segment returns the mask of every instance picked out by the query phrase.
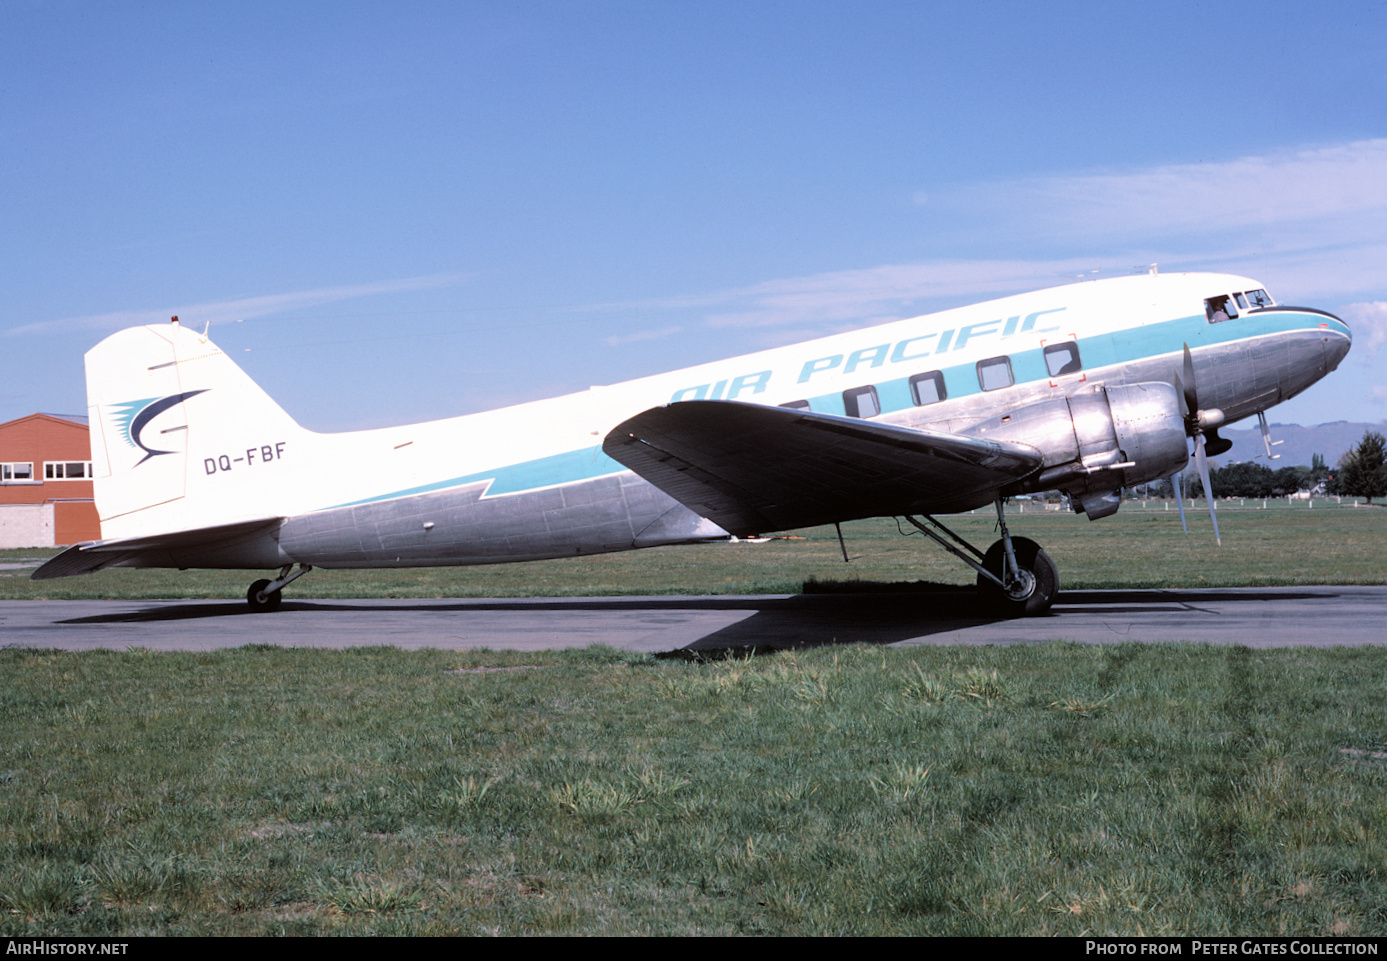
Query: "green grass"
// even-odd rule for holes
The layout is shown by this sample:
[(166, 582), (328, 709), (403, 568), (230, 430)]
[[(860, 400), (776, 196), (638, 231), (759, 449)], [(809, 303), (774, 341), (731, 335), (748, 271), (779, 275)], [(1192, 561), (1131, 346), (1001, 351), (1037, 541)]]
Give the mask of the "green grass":
[[(1175, 645), (1082, 646), (1058, 643), (1000, 648), (829, 648), (727, 660), (659, 659), (601, 649), (549, 653), (245, 648), (206, 653), (0, 651), (0, 934), (1262, 934), (1387, 934), (1387, 648), (1251, 650)], [(832, 529), (765, 545), (704, 545), (532, 564), (417, 571), (315, 572), (294, 586), (300, 597), (795, 592), (808, 580), (971, 582), (971, 574), (936, 548), (881, 521), (845, 525), (852, 565), (843, 565)], [(1385, 510), (1305, 507), (1221, 511), (1222, 549), (1197, 511), (1185, 537), (1174, 512), (1126, 509), (1101, 523), (1026, 509), (1012, 529), (1048, 546), (1068, 588), (1384, 582)], [(62, 581), (32, 582), (25, 571), (0, 571), (0, 597), (241, 597), (249, 577), (237, 572), (116, 571)], [(957, 529), (982, 545), (993, 539), (990, 517), (958, 517)]]
[[(892, 518), (843, 525), (851, 563), (845, 566), (833, 528), (803, 530), (804, 540), (779, 540), (763, 545), (714, 543), (552, 561), (472, 567), (360, 571), (315, 571), (288, 588), (288, 597), (444, 597), (798, 593), (807, 581), (853, 580), (881, 583), (922, 581), (962, 585), (974, 582), (973, 572), (918, 534), (904, 538)], [(1217, 547), (1203, 502), (1187, 510), (1190, 534), (1183, 534), (1176, 510), (1130, 503), (1116, 515), (1094, 523), (1066, 512), (1027, 507), (1009, 512), (1012, 532), (1040, 542), (1059, 565), (1062, 588), (1126, 588), (1387, 583), (1381, 546), (1387, 536), (1387, 509), (1286, 505), (1273, 500), (1266, 511), (1225, 502), (1219, 513), (1223, 544)], [(255, 573), (214, 571), (112, 570), (81, 577), (36, 582), (28, 579), (29, 570), (0, 570), (0, 599), (155, 598), (242, 598)], [(996, 538), (994, 515), (981, 511), (945, 521), (982, 549)], [(0, 551), (0, 556), (37, 558), (54, 552)]]
[(542, 654), (361, 649), (339, 652), (251, 647), (208, 654), (0, 651), (0, 927), (4, 935), (278, 934), (1387, 934), (1387, 650), (1271, 650), (1165, 645), (1082, 646), (1056, 643), (1002, 648), (833, 648), (718, 661), (657, 659), (600, 649)]

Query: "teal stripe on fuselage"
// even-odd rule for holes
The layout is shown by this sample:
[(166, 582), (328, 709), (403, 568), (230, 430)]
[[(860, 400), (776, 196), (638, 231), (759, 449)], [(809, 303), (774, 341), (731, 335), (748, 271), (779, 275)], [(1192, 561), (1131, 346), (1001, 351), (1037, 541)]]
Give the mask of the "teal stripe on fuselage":
[(332, 509), (356, 506), (490, 481), (482, 497), (499, 496), (592, 479), (626, 471), (625, 467), (609, 457), (598, 446), (559, 454), (498, 468), (494, 470), (456, 477), (412, 488), (399, 490), (327, 508)]
[[(1084, 370), (1106, 367), (1179, 351), (1186, 342), (1195, 348), (1305, 328), (1310, 316), (1282, 308), (1274, 313), (1248, 315), (1218, 324), (1209, 324), (1202, 314), (1080, 338), (1078, 342)], [(606, 455), (598, 445), (350, 502), (334, 506), (351, 507), (490, 481), (483, 497), (500, 496), (594, 479), (624, 472), (628, 469)], [(981, 393), (974, 362), (931, 368), (929, 357), (913, 362), (909, 375), (882, 381), (863, 380), (876, 386), (882, 414), (916, 407), (909, 391), (909, 376), (935, 369), (943, 370), (949, 401)], [(1016, 385), (1048, 379), (1042, 348), (1010, 353)], [(808, 398), (814, 412), (845, 415), (842, 390)], [(1249, 327), (1254, 318), (1259, 321), (1255, 330)]]

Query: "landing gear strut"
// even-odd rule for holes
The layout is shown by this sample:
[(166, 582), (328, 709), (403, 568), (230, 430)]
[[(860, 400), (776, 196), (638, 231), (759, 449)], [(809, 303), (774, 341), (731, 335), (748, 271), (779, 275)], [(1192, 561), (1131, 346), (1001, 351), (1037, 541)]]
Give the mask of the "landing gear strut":
[[(929, 527), (914, 517), (906, 515), (907, 521), (978, 572), (977, 585), (980, 598), (990, 607), (1007, 617), (1036, 616), (1049, 610), (1058, 592), (1058, 570), (1047, 553), (1035, 542), (1026, 538), (1012, 538), (1005, 523), (1002, 499), (997, 499), (996, 508), (1001, 538), (992, 545), (985, 554), (950, 530), (932, 516), (924, 515)], [(951, 539), (969, 553), (948, 542), (939, 532)]]
[(251, 584), (247, 592), (247, 601), (253, 613), (271, 612), (278, 609), (282, 600), (282, 588), (312, 569), (311, 565), (301, 564), (298, 571), (291, 574), (292, 564), (287, 564), (281, 569), (278, 577), (273, 580), (261, 579)]

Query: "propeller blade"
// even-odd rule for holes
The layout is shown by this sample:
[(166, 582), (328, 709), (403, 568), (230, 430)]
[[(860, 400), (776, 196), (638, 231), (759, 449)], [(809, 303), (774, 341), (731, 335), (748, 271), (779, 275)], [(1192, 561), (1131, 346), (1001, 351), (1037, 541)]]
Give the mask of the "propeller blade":
[(1198, 402), (1194, 370), (1191, 352), (1186, 342), (1183, 348), (1183, 381), (1185, 405), (1190, 412), (1196, 415), (1200, 408)]
[(1188, 535), (1188, 530), (1183, 505), (1183, 471), (1175, 473), (1172, 478), (1174, 484), (1177, 504), (1184, 533)]
[(1205, 449), (1205, 439), (1203, 434), (1196, 434), (1195, 439), (1195, 455), (1197, 468), (1209, 508), (1217, 545), (1222, 546), (1217, 522), (1215, 501), (1212, 489), (1208, 460)]

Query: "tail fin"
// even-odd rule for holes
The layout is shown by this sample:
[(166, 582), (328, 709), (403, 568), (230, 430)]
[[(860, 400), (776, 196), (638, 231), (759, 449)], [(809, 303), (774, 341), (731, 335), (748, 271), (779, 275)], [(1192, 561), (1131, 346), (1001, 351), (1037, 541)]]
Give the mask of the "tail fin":
[(192, 529), (273, 515), (273, 487), (286, 481), (285, 459), (309, 435), (212, 342), (174, 322), (170, 325), (130, 328), (108, 337), (85, 355), (96, 505), (105, 539), (136, 537)]

